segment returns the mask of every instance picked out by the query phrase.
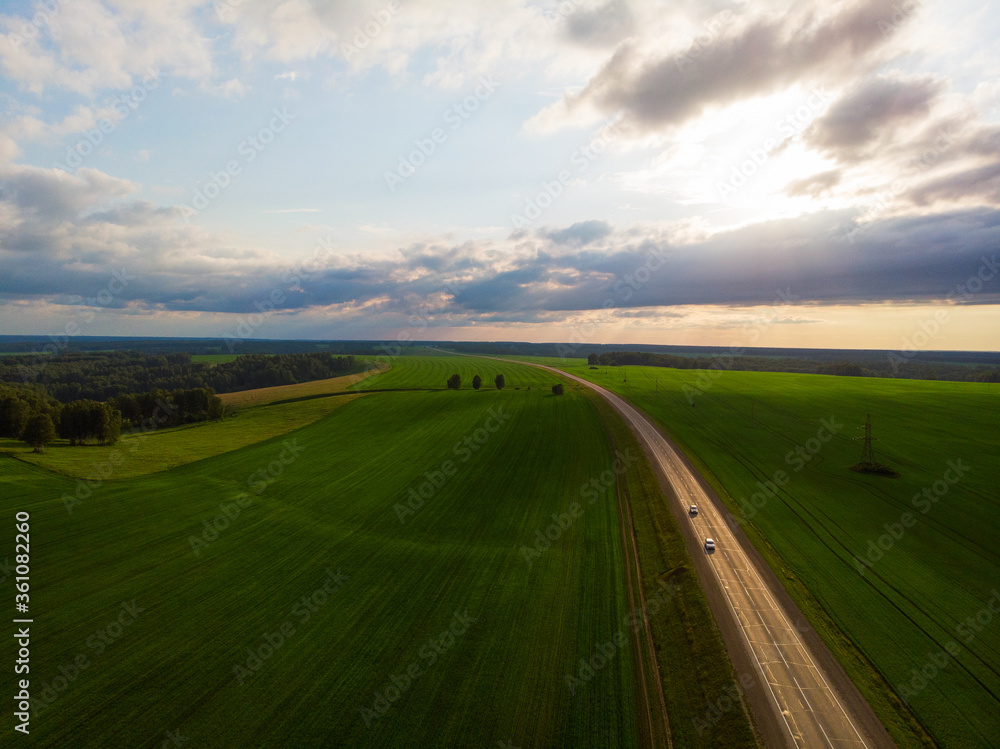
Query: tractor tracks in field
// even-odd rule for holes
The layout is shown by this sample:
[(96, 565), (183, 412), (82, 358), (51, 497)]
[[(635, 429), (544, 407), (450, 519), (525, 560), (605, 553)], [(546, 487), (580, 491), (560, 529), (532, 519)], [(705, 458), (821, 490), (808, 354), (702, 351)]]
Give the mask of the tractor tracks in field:
[[(656, 651), (649, 625), (633, 626), (632, 644), (638, 669), (638, 679), (649, 747), (658, 747), (657, 736), (665, 736), (667, 746), (672, 749), (673, 745), (668, 715), (665, 702)], [(619, 480), (616, 484), (617, 505), (622, 548), (625, 566), (627, 592), (632, 621), (637, 621), (638, 612), (646, 612), (646, 600), (642, 582), (641, 565), (636, 544), (633, 516), (627, 490)], [(650, 678), (655, 686), (656, 699), (651, 699), (649, 684)], [(656, 730), (657, 723), (662, 725), (661, 731)]]

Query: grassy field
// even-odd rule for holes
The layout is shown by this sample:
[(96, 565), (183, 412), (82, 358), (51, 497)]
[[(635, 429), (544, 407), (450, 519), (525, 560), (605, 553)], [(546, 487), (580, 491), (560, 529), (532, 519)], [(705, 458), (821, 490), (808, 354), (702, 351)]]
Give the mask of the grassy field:
[[(680, 529), (661, 490), (655, 474), (631, 430), (606, 402), (591, 391), (572, 385), (586, 393), (600, 413), (613, 443), (621, 452), (639, 458), (618, 478), (623, 490), (628, 495), (633, 513), (635, 539), (641, 561), (646, 604), (639, 618), (650, 630), (655, 644), (673, 745), (677, 747), (724, 747), (731, 749), (753, 748), (758, 744), (746, 713), (734, 697), (748, 686), (746, 682), (739, 684), (700, 583), (685, 549)], [(718, 705), (727, 706), (736, 703), (731, 709), (719, 710)]]
[(44, 454), (35, 453), (21, 441), (0, 438), (0, 451), (51, 471), (78, 478), (125, 479), (165, 470), (241, 448), (287, 433), (323, 418), (359, 395), (344, 392), (366, 375), (356, 374), (331, 379), (224, 394), (220, 396), (224, 403), (237, 409), (235, 414), (220, 420), (130, 434), (114, 446), (70, 446), (67, 440), (59, 440), (46, 447)]
[(447, 389), (446, 382), (451, 375), (457, 373), (461, 375), (463, 389), (472, 389), (472, 379), (478, 373), (482, 379), (481, 391), (496, 391), (495, 378), (497, 374), (505, 374), (505, 390), (541, 389), (551, 393), (551, 386), (560, 381), (556, 376), (533, 367), (527, 367), (495, 360), (472, 357), (436, 355), (432, 356), (397, 357), (393, 359), (392, 369), (384, 374), (364, 380), (351, 389), (358, 391), (377, 389)]
[[(591, 369), (582, 361), (545, 360), (624, 395), (658, 421), (693, 458), (785, 578), (788, 586), (902, 746), (919, 745), (922, 736), (898, 698), (905, 698), (911, 712), (939, 746), (996, 747), (1000, 724), (1000, 510), (996, 488), (1000, 480), (1000, 390), (995, 385), (762, 373), (724, 372), (699, 380), (699, 372), (641, 367)], [(861, 458), (860, 427), (869, 411), (872, 415), (877, 459), (900, 471), (899, 478), (865, 476), (847, 469)], [(827, 615), (841, 632), (822, 623)], [(914, 669), (932, 677), (914, 679)]]
[(197, 354), (191, 356), (191, 361), (195, 363), (207, 363), (215, 365), (216, 364), (228, 363), (234, 361), (238, 358), (239, 354)]
[(225, 405), (238, 409), (248, 407), (283, 402), (288, 402), (326, 396), (331, 393), (344, 392), (375, 372), (368, 371), (321, 380), (220, 394), (219, 396)]
[[(31, 746), (159, 747), (175, 731), (197, 746), (498, 746), (635, 746), (635, 672), (628, 648), (607, 649), (627, 617), (616, 509), (611, 500), (594, 503), (529, 565), (521, 551), (579, 500), (579, 486), (610, 468), (612, 457), (599, 414), (582, 394), (550, 395), (551, 376), (505, 364), (505, 375), (523, 390), (379, 392), (364, 396), (300, 400), (286, 405), (303, 409), (325, 401), (343, 404), (329, 415), (286, 435), (145, 477), (107, 481), (68, 513), (59, 497), (77, 485), (70, 479), (0, 454), (0, 480), (5, 514), (32, 513), (32, 695), (50, 702), (33, 716)], [(421, 375), (407, 375), (401, 359), (379, 379), (436, 386), (436, 372), (421, 360), (412, 360)], [(606, 662), (571, 691), (565, 677), (580, 673), (579, 661), (604, 651)], [(411, 515), (396, 512), (413, 489), (427, 497)], [(14, 641), (8, 636), (0, 652), (5, 663), (14, 662)], [(0, 685), (14, 695), (11, 669), (5, 669)], [(7, 711), (0, 727), (9, 736), (13, 720)]]

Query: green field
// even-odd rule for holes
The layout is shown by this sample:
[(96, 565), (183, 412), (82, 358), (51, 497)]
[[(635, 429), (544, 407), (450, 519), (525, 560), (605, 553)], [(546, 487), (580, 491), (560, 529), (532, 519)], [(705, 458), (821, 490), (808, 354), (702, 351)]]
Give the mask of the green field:
[(197, 354), (191, 356), (191, 361), (197, 363), (207, 363), (215, 365), (216, 364), (228, 363), (234, 361), (238, 358), (239, 354)]
[(303, 402), (270, 404), (241, 410), (236, 415), (213, 422), (204, 422), (135, 434), (112, 446), (70, 446), (67, 440), (59, 440), (45, 448), (45, 453), (36, 454), (22, 442), (4, 438), (0, 440), (0, 453), (7, 452), (24, 461), (61, 474), (83, 478), (107, 473), (113, 467), (112, 475), (117, 479), (129, 478), (176, 467), (260, 442), (304, 426), (324, 417), (358, 396), (349, 394), (343, 396), (311, 399)]
[[(996, 747), (1000, 726), (1000, 598), (994, 597), (1000, 586), (1000, 497), (1000, 390), (994, 385), (765, 373), (723, 372), (702, 381), (697, 395), (683, 386), (698, 387), (699, 371), (636, 367), (591, 369), (582, 361), (544, 360), (620, 393), (654, 417), (697, 463), (774, 565), (902, 746), (920, 741), (899, 701), (886, 693), (886, 683), (907, 699), (910, 710), (940, 746)], [(876, 458), (900, 471), (899, 478), (870, 477), (847, 470), (861, 458), (860, 427), (869, 411), (873, 418)], [(821, 621), (828, 615), (852, 643)], [(912, 675), (929, 664), (926, 684)], [(825, 418), (832, 430), (817, 435)], [(947, 471), (959, 461), (962, 475)], [(964, 622), (978, 616), (977, 630)], [(851, 643), (871, 662), (860, 661)]]
[(171, 428), (125, 431), (121, 440), (113, 446), (88, 445), (71, 447), (68, 440), (60, 439), (47, 446), (43, 453), (36, 453), (21, 441), (0, 437), (0, 454), (4, 453), (54, 472), (78, 478), (125, 479), (165, 470), (258, 443), (315, 422), (358, 396), (345, 390), (368, 374), (360, 373), (329, 379), (222, 394), (223, 403), (232, 408), (234, 413), (218, 421), (203, 422)]
[[(6, 517), (20, 510), (31, 512), (33, 629), (31, 673), (33, 697), (56, 699), (32, 718), (32, 746), (158, 746), (177, 730), (195, 746), (497, 746), (627, 746), (636, 744), (636, 679), (631, 651), (622, 647), (573, 695), (565, 678), (619, 631), (627, 616), (616, 510), (611, 500), (596, 503), (529, 567), (519, 550), (577, 500), (580, 485), (611, 467), (612, 454), (598, 413), (583, 394), (553, 397), (546, 388), (531, 391), (379, 392), (349, 400), (319, 421), (274, 439), (145, 477), (106, 481), (68, 513), (59, 497), (76, 489), (75, 481), (0, 454), (0, 484)], [(393, 507), (439, 472), (451, 460), (456, 473), (402, 524)], [(466, 461), (454, 443), (482, 434), (491, 412), (511, 415)], [(552, 383), (553, 377), (512, 365), (504, 367), (511, 382)], [(380, 716), (362, 713), (395, 688), (403, 691)], [(390, 374), (414, 388), (426, 378), (399, 374), (406, 364), (400, 359)], [(289, 439), (303, 451), (286, 465), (279, 463)], [(13, 663), (13, 640), (5, 638), (3, 661)], [(14, 695), (11, 671), (5, 669), (4, 692)], [(249, 669), (242, 685), (233, 670), (237, 665)], [(13, 720), (7, 712), (1, 729), (9, 736)], [(430, 373), (426, 360), (412, 360), (414, 368)], [(297, 603), (316, 592), (309, 609)], [(268, 470), (279, 475), (264, 489)], [(202, 536), (214, 518), (218, 530)], [(137, 614), (121, 608), (134, 600)], [(343, 573), (337, 583), (326, 570)]]

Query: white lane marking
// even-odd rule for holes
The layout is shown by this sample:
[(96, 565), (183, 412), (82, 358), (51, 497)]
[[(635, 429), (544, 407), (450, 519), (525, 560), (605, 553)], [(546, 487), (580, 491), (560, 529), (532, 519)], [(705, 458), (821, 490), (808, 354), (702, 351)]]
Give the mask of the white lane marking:
[[(756, 569), (751, 563), (722, 519), (717, 510), (700, 484), (670, 445), (666, 442), (648, 419), (618, 395), (584, 379), (553, 368), (542, 367), (566, 376), (596, 391), (608, 400), (644, 439), (653, 454), (657, 456), (662, 464), (671, 469), (689, 498), (693, 498), (695, 493), (689, 485), (688, 478), (697, 486), (698, 496), (703, 497), (709, 513), (715, 515), (717, 519), (725, 528), (725, 534), (713, 533), (713, 537), (724, 538), (733, 542), (746, 566), (758, 580), (772, 609), (777, 611), (786, 625), (787, 631), (793, 632), (797, 645), (807, 657), (809, 666), (819, 675), (826, 689), (864, 747), (868, 746), (821, 670), (816, 665), (811, 655), (798, 634), (789, 621), (783, 609), (777, 605)], [(745, 639), (751, 644), (736, 607), (727, 587), (721, 584), (718, 568), (710, 556), (709, 562), (731, 607)], [(796, 746), (798, 742), (793, 734), (769, 680), (765, 674), (755, 649), (751, 647), (751, 651), (775, 703)], [(710, 526), (713, 530), (718, 527), (706, 519), (705, 524)], [(676, 483), (667, 476), (669, 483), (677, 489)], [(820, 728), (829, 743), (825, 730), (820, 723)], [(747, 597), (754, 601), (744, 586)], [(779, 653), (787, 666), (784, 656), (779, 649)], [(813, 711), (814, 716), (820, 715)], [(799, 687), (800, 694), (803, 688)]]

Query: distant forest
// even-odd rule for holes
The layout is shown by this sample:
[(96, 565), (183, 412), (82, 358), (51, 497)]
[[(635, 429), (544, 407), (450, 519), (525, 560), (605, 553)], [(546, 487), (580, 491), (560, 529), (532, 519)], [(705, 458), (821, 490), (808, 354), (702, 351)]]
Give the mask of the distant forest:
[(328, 353), (261, 355), (245, 355), (227, 363), (212, 364), (193, 361), (189, 353), (152, 354), (129, 351), (112, 351), (45, 355), (13, 355), (0, 357), (0, 382), (28, 386), (63, 403), (81, 399), (104, 401), (120, 395), (148, 393), (157, 390), (209, 388), (219, 393), (290, 384), (334, 377), (360, 370), (354, 356), (334, 356)]
[(22, 440), (40, 450), (57, 435), (77, 446), (90, 443), (114, 444), (124, 429), (134, 432), (221, 418), (226, 414), (219, 393), (324, 379), (354, 372), (362, 368), (352, 355), (335, 358), (329, 352), (242, 356), (231, 362), (212, 364), (192, 361), (190, 353), (156, 355), (132, 351), (0, 356), (0, 436)]
[(931, 364), (889, 360), (868, 360), (863, 363), (848, 361), (820, 361), (802, 358), (783, 358), (721, 355), (690, 357), (634, 351), (618, 351), (600, 354), (590, 354), (588, 360), (591, 365), (631, 366), (653, 366), (683, 369), (724, 369), (738, 371), (763, 371), (851, 376), (982, 382), (1000, 382), (1000, 367), (959, 364)]

